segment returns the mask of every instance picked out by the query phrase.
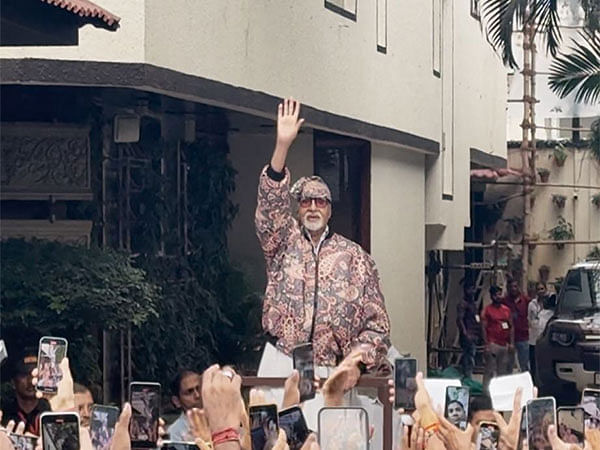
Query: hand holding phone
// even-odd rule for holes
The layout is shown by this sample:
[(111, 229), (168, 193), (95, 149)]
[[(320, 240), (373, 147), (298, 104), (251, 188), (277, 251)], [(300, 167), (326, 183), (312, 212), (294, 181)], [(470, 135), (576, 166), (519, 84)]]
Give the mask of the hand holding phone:
[(464, 431), (467, 427), (467, 423), (469, 407), (470, 392), (468, 387), (447, 386), (446, 390), (445, 409), (445, 417), (458, 428)]
[(74, 450), (80, 448), (79, 435), (79, 417), (77, 413), (59, 413), (47, 412), (42, 414), (40, 418), (41, 426), (41, 433), (43, 450)]
[(417, 360), (414, 358), (399, 358), (395, 360), (394, 382), (395, 388), (395, 400), (394, 402), (395, 408), (403, 408), (409, 410), (415, 409), (414, 397), (417, 390), (416, 378), (417, 368)]
[(293, 361), (294, 369), (298, 370), (300, 376), (299, 380), (300, 402), (303, 402), (314, 398), (316, 393), (314, 384), (315, 380), (313, 347), (312, 343), (307, 343), (298, 346), (293, 349)]
[(12, 433), (8, 436), (15, 450), (35, 450), (37, 443), (37, 437), (33, 436), (21, 435)]
[(369, 450), (369, 426), (368, 415), (365, 409), (354, 407), (325, 407), (320, 410), (318, 416), (318, 427), (319, 443), (322, 450), (333, 450), (344, 449), (365, 450)]
[(279, 426), (277, 406), (273, 404), (254, 406), (249, 408), (250, 432), (251, 432), (252, 450), (271, 450), (277, 441), (279, 432)]
[(155, 448), (158, 440), (158, 426), (160, 411), (161, 387), (160, 383), (144, 382), (134, 382), (130, 384), (130, 401), (132, 412), (129, 429), (132, 448)]
[(60, 367), (60, 363), (67, 353), (67, 339), (56, 337), (42, 337), (39, 342), (38, 359), (38, 379), (36, 389), (47, 394), (56, 394), (58, 390), (58, 384), (62, 379), (63, 375)]

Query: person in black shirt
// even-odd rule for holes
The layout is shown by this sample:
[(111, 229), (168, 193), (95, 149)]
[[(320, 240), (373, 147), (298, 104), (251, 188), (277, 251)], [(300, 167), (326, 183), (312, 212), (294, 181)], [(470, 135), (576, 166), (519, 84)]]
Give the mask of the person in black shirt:
[(25, 422), (25, 431), (40, 436), (40, 415), (44, 412), (51, 410), (49, 403), (44, 399), (40, 399), (36, 398), (36, 390), (32, 383), (31, 371), (37, 366), (37, 356), (35, 352), (28, 351), (24, 353), (16, 362), (13, 373), (12, 380), (15, 391), (15, 395), (13, 399), (2, 405), (3, 421), (6, 423), (12, 419), (15, 423)]
[(463, 300), (457, 305), (457, 324), (460, 335), (460, 344), (462, 351), (461, 364), (464, 376), (468, 378), (472, 377), (473, 368), (475, 363), (476, 347), (480, 334), (480, 324), (475, 302), (475, 294), (476, 290), (474, 286), (466, 284), (464, 287), (464, 293)]

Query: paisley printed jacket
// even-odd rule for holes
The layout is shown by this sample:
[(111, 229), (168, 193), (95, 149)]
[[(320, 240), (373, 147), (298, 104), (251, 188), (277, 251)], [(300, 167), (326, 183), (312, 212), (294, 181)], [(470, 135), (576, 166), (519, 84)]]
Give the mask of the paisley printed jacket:
[(257, 235), (265, 255), (268, 279), (263, 304), (262, 325), (265, 332), (277, 338), (277, 347), (289, 355), (296, 345), (313, 340), (315, 364), (325, 366), (336, 366), (356, 345), (365, 344), (368, 351), (363, 354), (363, 362), (369, 370), (383, 363), (389, 346), (389, 320), (385, 307), (378, 274), (374, 261), (359, 245), (335, 233), (329, 233), (315, 256), (311, 241), (305, 236), (297, 219), (292, 215), (289, 189), (290, 183), (290, 174), (287, 168), (281, 182), (274, 178), (272, 169), (267, 165), (260, 175), (255, 223)]

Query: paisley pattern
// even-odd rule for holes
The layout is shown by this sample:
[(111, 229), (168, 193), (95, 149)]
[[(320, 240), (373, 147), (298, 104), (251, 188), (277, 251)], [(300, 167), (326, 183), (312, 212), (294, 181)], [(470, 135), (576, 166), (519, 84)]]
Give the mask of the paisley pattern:
[(363, 363), (370, 369), (384, 363), (389, 345), (390, 324), (380, 286), (379, 276), (373, 259), (357, 244), (335, 233), (331, 234), (322, 244), (317, 258), (314, 254), (311, 242), (303, 235), (300, 225), (291, 213), (290, 174), (288, 168), (282, 181), (276, 181), (269, 177), (265, 167), (260, 176), (255, 223), (257, 232), (266, 260), (268, 280), (264, 298), (262, 322), (263, 328), (269, 334), (278, 338), (277, 346), (288, 355), (296, 345), (309, 341), (315, 302), (315, 290), (318, 294), (316, 305), (317, 310), (313, 340), (315, 363), (324, 366), (335, 366), (357, 345), (366, 343)]

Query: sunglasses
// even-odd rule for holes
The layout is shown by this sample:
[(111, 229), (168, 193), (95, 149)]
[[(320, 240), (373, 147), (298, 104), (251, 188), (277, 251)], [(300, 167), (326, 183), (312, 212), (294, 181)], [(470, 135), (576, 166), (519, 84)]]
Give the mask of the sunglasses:
[(299, 202), (300, 206), (303, 207), (310, 207), (313, 201), (318, 208), (324, 208), (328, 205), (329, 201), (325, 198), (302, 198)]

